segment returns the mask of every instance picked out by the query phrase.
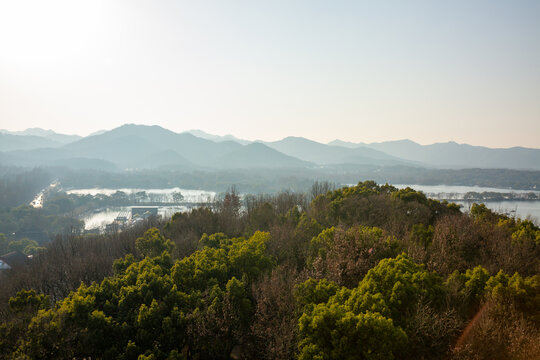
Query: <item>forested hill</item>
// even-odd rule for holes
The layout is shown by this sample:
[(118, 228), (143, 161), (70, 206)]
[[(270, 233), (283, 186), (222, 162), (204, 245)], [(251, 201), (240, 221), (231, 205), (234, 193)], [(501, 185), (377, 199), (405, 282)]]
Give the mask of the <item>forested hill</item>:
[(35, 256), (26, 268), (3, 275), (0, 282), (0, 357), (8, 359), (83, 359), (415, 359), (540, 359), (540, 228), (532, 222), (499, 215), (476, 203), (466, 215), (456, 205), (427, 199), (423, 193), (368, 181), (336, 190), (317, 183), (309, 194), (287, 192), (271, 196), (246, 196), (241, 200), (233, 190), (208, 207), (177, 214), (167, 221), (153, 219), (120, 233), (58, 238)]

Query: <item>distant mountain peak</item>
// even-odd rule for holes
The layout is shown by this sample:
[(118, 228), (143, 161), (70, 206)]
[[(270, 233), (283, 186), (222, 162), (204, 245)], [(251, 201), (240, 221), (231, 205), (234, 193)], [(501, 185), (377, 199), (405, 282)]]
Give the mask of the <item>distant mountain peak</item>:
[(131, 123), (127, 123), (122, 125), (121, 125), (114, 129), (112, 130), (121, 129), (127, 129), (144, 128), (148, 128), (161, 129), (165, 130), (170, 131), (170, 130), (164, 128), (159, 125), (153, 125), (139, 124)]
[[(78, 140), (83, 137), (76, 135), (71, 135), (61, 134), (49, 129), (49, 131), (41, 128), (35, 127), (33, 128), (28, 128), (22, 131), (14, 131), (0, 130), (0, 133), (17, 136), (26, 138), (21, 141), (30, 141), (30, 137), (33, 137), (50, 140), (50, 141), (55, 142), (49, 144), (41, 142), (36, 142), (36, 144), (33, 148), (40, 147), (39, 145), (49, 147), (55, 147), (59, 145), (70, 143)], [(32, 148), (31, 144), (27, 144), (28, 148)]]
[(103, 130), (99, 130), (91, 133), (87, 136), (95, 136), (100, 135), (107, 132), (108, 130), (102, 129)]
[(285, 143), (302, 143), (317, 144), (324, 145), (316, 141), (302, 137), (296, 136), (289, 136), (282, 139), (282, 140), (271, 142), (272, 143), (284, 142)]
[(185, 133), (189, 133), (196, 136), (205, 138), (206, 137), (210, 138), (219, 137), (216, 135), (211, 134), (199, 129), (192, 129), (184, 132)]
[(136, 135), (144, 137), (147, 136), (152, 136), (158, 134), (168, 134), (166, 135), (178, 134), (158, 125), (149, 125), (128, 123), (115, 128), (102, 134), (102, 135), (113, 134), (117, 134)]
[(283, 140), (288, 140), (286, 139), (295, 140), (309, 140), (303, 137), (295, 136), (288, 136), (282, 139)]
[(182, 134), (189, 134), (197, 137), (215, 142), (233, 141), (243, 145), (245, 145), (253, 142), (247, 140), (241, 139), (229, 134), (223, 136), (211, 134), (199, 129), (194, 129), (183, 132)]
[(38, 136), (43, 136), (57, 134), (53, 130), (47, 129), (48, 130), (37, 127), (33, 127), (35, 128), (29, 128), (19, 133), (22, 134)]
[(45, 129), (37, 127), (32, 127), (34, 128), (28, 128), (24, 130), (20, 131), (16, 131), (0, 130), (0, 132), (14, 135), (31, 136), (47, 137), (52, 135), (73, 136), (77, 136), (79, 135), (64, 134), (58, 133), (50, 129)]

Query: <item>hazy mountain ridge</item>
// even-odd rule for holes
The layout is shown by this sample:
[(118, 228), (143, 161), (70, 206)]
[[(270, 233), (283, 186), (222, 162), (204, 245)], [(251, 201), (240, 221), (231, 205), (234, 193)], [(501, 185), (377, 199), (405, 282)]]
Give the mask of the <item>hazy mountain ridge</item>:
[(76, 156), (59, 148), (41, 148), (43, 149), (23, 150), (8, 152), (0, 152), (0, 164), (6, 166), (29, 167), (65, 167), (75, 169), (90, 169), (106, 171), (119, 171), (120, 169), (116, 164), (110, 161), (93, 157)]
[(222, 168), (226, 167), (235, 168), (272, 168), (295, 167), (309, 167), (314, 165), (312, 163), (300, 160), (297, 158), (284, 154), (261, 143), (252, 143), (243, 146), (243, 147), (230, 152), (219, 158), (213, 165), (217, 168)]
[(47, 130), (40, 128), (29, 128), (22, 131), (16, 131), (0, 130), (0, 133), (12, 135), (25, 136), (31, 136), (49, 139), (50, 140), (61, 144), (65, 144), (76, 141), (82, 138), (81, 136), (77, 135), (70, 135), (58, 133), (52, 130)]
[(7, 152), (3, 153), (0, 158), (3, 163), (10, 165), (36, 166), (43, 165), (69, 164), (72, 159), (85, 159), (88, 164), (93, 163), (101, 170), (110, 170), (112, 165), (120, 169), (147, 169), (169, 167), (187, 170), (200, 169), (247, 168), (302, 167), (311, 166), (312, 164), (283, 154), (263, 144), (254, 144), (242, 145), (234, 141), (225, 140), (217, 142), (197, 137), (189, 133), (176, 133), (158, 126), (148, 126), (127, 124), (104, 133), (86, 137), (79, 140), (60, 147)]
[(229, 134), (222, 136), (210, 134), (201, 130), (194, 129), (185, 132), (183, 133), (188, 133), (200, 138), (213, 141), (215, 142), (232, 141), (236, 142), (240, 144), (245, 145), (252, 143), (251, 141), (243, 139), (238, 138), (230, 134)]
[(177, 169), (192, 170), (196, 169), (255, 168), (330, 167), (343, 164), (349, 167), (366, 165), (385, 166), (402, 166), (444, 168), (473, 168), (540, 169), (540, 149), (516, 147), (507, 149), (495, 149), (452, 142), (421, 145), (409, 140), (402, 140), (377, 143), (355, 143), (338, 140), (325, 144), (300, 137), (287, 137), (281, 140), (269, 142), (261, 141), (250, 142), (230, 135), (224, 136), (213, 135), (199, 130), (177, 133), (158, 126), (126, 124), (111, 130), (89, 136), (64, 144), (44, 136), (65, 136), (49, 130), (29, 129), (24, 132), (43, 136), (0, 134), (0, 164), (27, 166), (58, 166), (62, 164), (75, 168), (76, 160), (83, 162), (79, 166), (86, 168), (94, 166), (100, 170), (123, 169), (146, 169), (171, 167)]
[(428, 145), (421, 145), (405, 138), (404, 140), (391, 141), (375, 143), (358, 143), (344, 142), (340, 140), (335, 140), (329, 143), (329, 145), (336, 146), (346, 146), (351, 148), (364, 147), (369, 147), (406, 160), (417, 161), (433, 167), (444, 168), (500, 168), (534, 170), (540, 169), (540, 149), (519, 147), (505, 148), (490, 148), (482, 146), (476, 146), (465, 144), (459, 144), (453, 141), (442, 143), (436, 143)]
[(5, 133), (0, 133), (0, 151), (7, 151), (26, 150), (40, 148), (55, 148), (63, 146), (63, 144), (59, 142), (46, 138), (38, 136), (28, 135), (16, 135)]
[(272, 142), (261, 142), (281, 152), (290, 156), (296, 157), (302, 160), (316, 163), (320, 165), (343, 164), (368, 164), (391, 165), (410, 163), (399, 158), (392, 156), (380, 151), (364, 147), (358, 147), (354, 149), (336, 146), (331, 146), (300, 137), (288, 137), (281, 140)]

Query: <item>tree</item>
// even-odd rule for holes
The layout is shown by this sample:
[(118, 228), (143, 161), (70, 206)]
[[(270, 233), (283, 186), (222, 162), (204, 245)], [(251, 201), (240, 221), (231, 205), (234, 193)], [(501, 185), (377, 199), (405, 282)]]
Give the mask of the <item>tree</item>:
[(300, 339), (299, 343), (300, 359), (391, 359), (404, 350), (408, 342), (408, 332), (414, 333), (415, 329), (408, 323), (419, 305), (425, 303), (437, 306), (444, 298), (444, 290), (442, 280), (438, 275), (429, 272), (403, 254), (395, 258), (383, 259), (378, 265), (371, 269), (355, 288), (349, 289), (323, 279), (318, 281), (311, 279), (296, 287), (297, 300), (303, 313), (299, 321)]
[(44, 249), (39, 247), (38, 248), (38, 244), (35, 240), (31, 240), (27, 238), (21, 238), (23, 239), (16, 240), (9, 242), (7, 249), (9, 252), (14, 251), (18, 251), (22, 252), (26, 254), (35, 254), (40, 249)]
[(136, 247), (139, 252), (144, 256), (149, 257), (155, 257), (160, 255), (164, 251), (168, 251), (169, 253), (173, 250), (174, 246), (171, 240), (167, 240), (164, 236), (160, 234), (159, 230), (156, 228), (152, 228), (147, 230), (142, 237), (137, 238), (136, 243)]
[(315, 181), (312, 186), (310, 191), (311, 199), (315, 199), (316, 198), (320, 195), (325, 195), (329, 192), (330, 192), (336, 189), (336, 184), (326, 181)]
[(436, 305), (442, 303), (444, 296), (444, 292), (442, 278), (435, 273), (427, 271), (423, 265), (416, 264), (406, 254), (402, 254), (394, 258), (384, 259), (380, 261), (378, 265), (371, 269), (360, 283), (357, 288), (353, 290), (349, 303), (353, 306), (357, 306), (359, 299), (363, 299), (365, 294), (371, 294), (374, 296), (381, 294), (384, 302), (390, 310), (392, 319), (398, 324), (404, 324), (408, 316), (413, 311), (415, 306), (422, 300)]
[(400, 252), (398, 240), (386, 234), (382, 229), (376, 227), (354, 226), (345, 230), (341, 227), (336, 229), (332, 228), (323, 231), (311, 240), (312, 266), (318, 276), (324, 276), (344, 286), (353, 287), (362, 279), (371, 268), (384, 258), (395, 256)]
[(147, 195), (146, 191), (140, 191), (134, 194), (134, 196), (135, 198), (138, 203), (143, 203), (148, 197), (148, 193)]
[(173, 201), (178, 204), (180, 204), (184, 199), (184, 197), (182, 193), (180, 192), (173, 192), (172, 195)]
[(15, 313), (23, 313), (30, 316), (35, 315), (36, 312), (41, 309), (42, 310), (50, 308), (50, 302), (49, 297), (42, 294), (38, 294), (33, 290), (22, 290), (17, 292), (16, 296), (9, 299), (9, 306), (11, 311)]
[(514, 232), (512, 234), (512, 239), (516, 242), (529, 242), (537, 246), (540, 246), (540, 227), (536, 226), (532, 221), (528, 220), (522, 220), (518, 219)]
[(407, 336), (402, 329), (395, 327), (391, 319), (386, 318), (379, 314), (369, 312), (356, 314), (350, 311), (344, 306), (336, 304), (317, 304), (311, 312), (303, 314), (299, 321), (299, 331), (302, 339), (299, 344), (299, 360), (324, 359), (360, 359), (373, 360), (394, 359), (407, 342)]
[(427, 225), (421, 224), (414, 224), (411, 230), (410, 236), (414, 242), (422, 246), (426, 250), (431, 244), (433, 237), (434, 231), (434, 227), (431, 225), (425, 226)]

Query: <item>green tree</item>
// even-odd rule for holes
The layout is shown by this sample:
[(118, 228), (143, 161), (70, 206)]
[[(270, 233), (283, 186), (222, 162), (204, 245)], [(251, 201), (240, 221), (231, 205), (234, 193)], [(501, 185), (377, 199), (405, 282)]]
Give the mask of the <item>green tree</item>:
[(340, 290), (340, 285), (325, 279), (317, 280), (311, 278), (300, 284), (296, 285), (294, 293), (296, 301), (302, 309), (308, 306), (317, 304), (326, 303)]
[(7, 249), (9, 252), (14, 251), (20, 251), (28, 255), (29, 254), (33, 254), (37, 252), (39, 247), (37, 241), (28, 239), (29, 238), (21, 238), (23, 239), (16, 240), (9, 242)]
[(518, 219), (515, 229), (512, 234), (512, 239), (516, 242), (529, 242), (535, 244), (536, 246), (540, 245), (540, 227), (536, 226), (532, 221), (528, 220), (524, 220)]
[(361, 280), (356, 288), (349, 289), (323, 279), (318, 281), (311, 279), (297, 286), (295, 290), (297, 301), (303, 313), (299, 321), (299, 332), (300, 336), (299, 347), (301, 359), (383, 359), (396, 357), (409, 341), (407, 333), (415, 334), (415, 341), (426, 341), (426, 339), (416, 339), (415, 328), (408, 322), (419, 305), (426, 303), (435, 306), (443, 301), (445, 294), (442, 279), (437, 275), (426, 270), (423, 265), (416, 264), (403, 253), (395, 258), (383, 259)]
[(303, 360), (314, 359), (374, 359), (394, 359), (404, 347), (407, 341), (407, 336), (402, 329), (395, 327), (391, 319), (386, 318), (379, 314), (369, 312), (356, 314), (350, 311), (344, 306), (336, 304), (317, 304), (310, 313), (304, 313), (299, 320), (299, 329), (301, 340), (299, 344), (299, 359)]
[(407, 318), (421, 300), (426, 301), (432, 304), (440, 304), (444, 298), (444, 291), (442, 278), (436, 274), (427, 271), (423, 265), (416, 264), (407, 255), (403, 254), (394, 258), (384, 259), (380, 261), (378, 265), (369, 271), (366, 276), (360, 283), (351, 296), (352, 302), (356, 296), (362, 297), (366, 292), (375, 295), (380, 293), (391, 312), (391, 316), (397, 324), (404, 324)]
[(182, 193), (180, 192), (176, 192), (176, 191), (172, 193), (172, 197), (174, 202), (178, 204), (182, 202), (184, 199), (184, 197)]
[(411, 230), (410, 235), (413, 241), (414, 241), (420, 245), (426, 250), (430, 246), (433, 239), (434, 232), (434, 228), (431, 224), (427, 226), (423, 224), (414, 224)]
[(174, 244), (171, 240), (165, 239), (165, 237), (161, 234), (157, 228), (151, 228), (144, 233), (142, 237), (137, 238), (136, 243), (136, 247), (139, 252), (144, 256), (149, 257), (155, 257), (160, 255), (164, 251), (170, 252), (174, 249)]
[(10, 310), (14, 313), (23, 313), (27, 315), (35, 314), (38, 310), (42, 310), (50, 308), (50, 301), (48, 296), (42, 294), (38, 294), (32, 289), (30, 290), (22, 290), (17, 292), (16, 296), (9, 299), (9, 306)]

